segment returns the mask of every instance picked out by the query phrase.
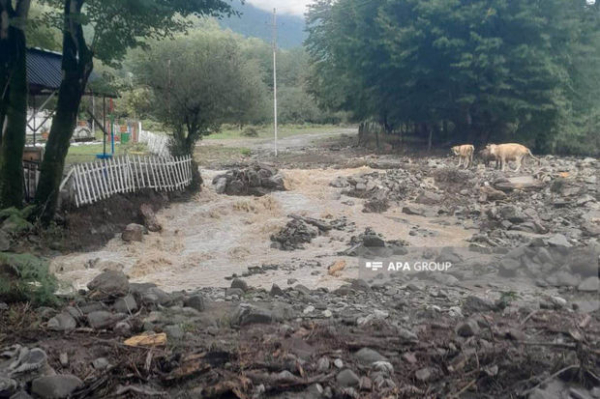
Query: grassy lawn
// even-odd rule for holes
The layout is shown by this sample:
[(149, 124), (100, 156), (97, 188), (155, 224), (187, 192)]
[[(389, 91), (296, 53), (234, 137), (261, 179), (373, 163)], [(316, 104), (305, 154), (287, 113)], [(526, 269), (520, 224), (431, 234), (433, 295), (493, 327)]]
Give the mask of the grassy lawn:
[[(103, 144), (80, 145), (77, 146), (71, 145), (66, 158), (66, 164), (81, 163), (96, 161), (96, 154), (100, 154), (103, 153)], [(140, 145), (133, 146), (129, 144), (122, 145), (115, 143), (115, 156), (125, 155), (134, 151), (144, 150), (138, 146)], [(110, 143), (107, 143), (107, 153), (111, 153), (111, 148)]]
[[(224, 126), (221, 132), (212, 134), (204, 138), (209, 139), (232, 139), (247, 138), (268, 139), (272, 138), (274, 133), (272, 124), (267, 126), (252, 126), (258, 133), (258, 137), (244, 137), (238, 127), (230, 126)], [(340, 126), (332, 125), (284, 125), (278, 127), (278, 137), (281, 138), (305, 134), (326, 133), (340, 129)]]

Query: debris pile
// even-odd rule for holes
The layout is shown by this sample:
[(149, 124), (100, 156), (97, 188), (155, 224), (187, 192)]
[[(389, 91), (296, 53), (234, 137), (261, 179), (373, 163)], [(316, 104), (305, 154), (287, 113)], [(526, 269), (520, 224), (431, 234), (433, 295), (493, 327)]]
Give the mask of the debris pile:
[(342, 230), (346, 228), (348, 224), (346, 218), (342, 218), (330, 221), (327, 221), (293, 214), (288, 216), (292, 219), (278, 233), (271, 235), (272, 247), (277, 249), (289, 251), (300, 249), (304, 249), (303, 244), (309, 243), (316, 237), (333, 229), (338, 230)]
[(262, 196), (274, 191), (285, 191), (284, 181), (282, 175), (278, 173), (277, 169), (271, 167), (263, 164), (256, 164), (244, 169), (233, 169), (224, 174), (216, 176), (213, 180), (213, 184), (217, 193), (222, 194), (241, 196)]
[(369, 258), (378, 257), (386, 257), (394, 255), (405, 255), (407, 252), (406, 246), (409, 244), (401, 240), (385, 241), (380, 234), (378, 234), (370, 228), (366, 228), (365, 231), (357, 236), (352, 236), (349, 243), (350, 247), (338, 255)]

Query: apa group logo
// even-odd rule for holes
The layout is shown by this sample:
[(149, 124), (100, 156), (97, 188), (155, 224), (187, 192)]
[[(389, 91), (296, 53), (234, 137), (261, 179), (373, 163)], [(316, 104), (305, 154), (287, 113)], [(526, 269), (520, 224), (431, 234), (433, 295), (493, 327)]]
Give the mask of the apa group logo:
[(381, 269), (383, 269), (383, 262), (366, 262), (366, 268), (371, 270), (373, 271), (377, 271)]

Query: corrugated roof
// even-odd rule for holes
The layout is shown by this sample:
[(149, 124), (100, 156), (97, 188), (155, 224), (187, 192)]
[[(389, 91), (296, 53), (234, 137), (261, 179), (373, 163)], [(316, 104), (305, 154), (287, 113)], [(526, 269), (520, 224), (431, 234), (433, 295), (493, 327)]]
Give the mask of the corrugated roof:
[[(61, 66), (62, 62), (62, 54), (37, 48), (29, 48), (27, 54), (27, 80), (30, 87), (30, 91), (37, 93), (43, 90), (48, 91), (58, 90), (61, 84), (62, 74)], [(111, 97), (116, 97), (115, 93), (107, 91), (103, 92), (95, 89), (95, 94), (104, 95)], [(93, 71), (88, 81), (91, 82), (101, 79)]]

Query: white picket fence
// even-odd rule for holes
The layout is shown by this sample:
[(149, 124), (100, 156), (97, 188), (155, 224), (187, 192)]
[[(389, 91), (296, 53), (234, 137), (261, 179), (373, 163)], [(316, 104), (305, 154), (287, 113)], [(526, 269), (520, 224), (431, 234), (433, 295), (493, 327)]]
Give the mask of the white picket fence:
[(148, 150), (151, 153), (161, 157), (165, 157), (170, 156), (169, 144), (170, 136), (156, 134), (146, 131), (140, 129), (138, 138), (138, 142), (147, 144)]
[(192, 156), (175, 157), (131, 156), (127, 156), (87, 163), (75, 164), (61, 185), (61, 190), (70, 181), (76, 207), (86, 204), (90, 204), (108, 198), (117, 193), (124, 193), (133, 192), (145, 188), (154, 189), (160, 191), (169, 191), (182, 190), (192, 182)]

